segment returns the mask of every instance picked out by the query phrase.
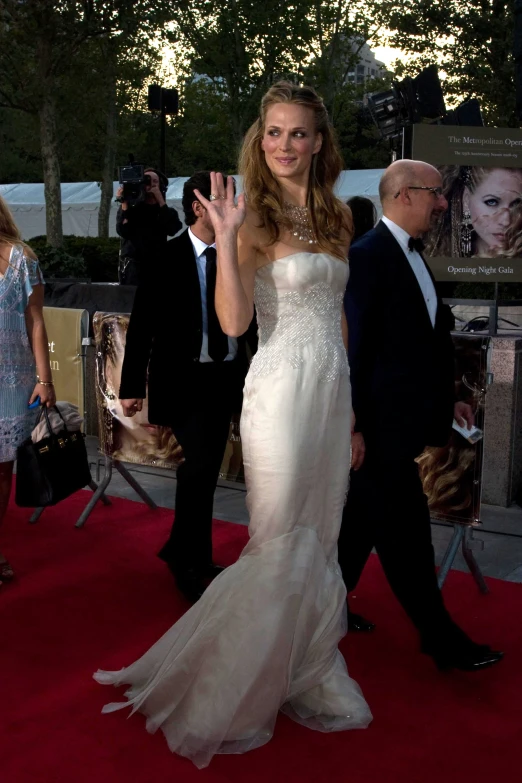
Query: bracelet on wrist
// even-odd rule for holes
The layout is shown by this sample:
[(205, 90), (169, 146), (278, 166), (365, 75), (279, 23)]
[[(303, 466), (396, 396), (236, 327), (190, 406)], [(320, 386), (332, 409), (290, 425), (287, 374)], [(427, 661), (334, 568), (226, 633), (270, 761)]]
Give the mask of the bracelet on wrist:
[(54, 386), (54, 385), (53, 381), (42, 381), (38, 375), (36, 377), (38, 385), (39, 384), (45, 386)]

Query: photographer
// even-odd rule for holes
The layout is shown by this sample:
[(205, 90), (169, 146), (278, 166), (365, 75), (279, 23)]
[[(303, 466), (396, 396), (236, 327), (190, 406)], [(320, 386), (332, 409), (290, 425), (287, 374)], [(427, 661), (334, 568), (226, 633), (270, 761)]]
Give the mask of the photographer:
[(116, 221), (116, 230), (121, 239), (119, 274), (119, 284), (137, 285), (141, 282), (142, 272), (145, 263), (160, 258), (165, 251), (168, 236), (173, 236), (183, 227), (175, 209), (167, 206), (165, 199), (168, 183), (167, 178), (159, 171), (149, 168), (144, 171), (145, 182), (141, 187), (140, 198), (131, 201), (125, 198), (125, 185), (118, 188), (117, 199), (124, 198), (118, 211)]

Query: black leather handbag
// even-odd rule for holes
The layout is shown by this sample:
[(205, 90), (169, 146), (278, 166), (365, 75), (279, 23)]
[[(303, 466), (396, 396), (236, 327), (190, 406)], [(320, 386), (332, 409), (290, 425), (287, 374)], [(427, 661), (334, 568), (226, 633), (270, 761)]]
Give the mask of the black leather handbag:
[(57, 434), (52, 431), (47, 407), (42, 405), (34, 426), (38, 424), (43, 415), (46, 419), (48, 435), (35, 444), (29, 437), (17, 450), (16, 484), (15, 499), (16, 504), (22, 507), (43, 507), (55, 504), (92, 482), (83, 432), (78, 431), (70, 432), (57, 407), (55, 408), (63, 422), (63, 428)]

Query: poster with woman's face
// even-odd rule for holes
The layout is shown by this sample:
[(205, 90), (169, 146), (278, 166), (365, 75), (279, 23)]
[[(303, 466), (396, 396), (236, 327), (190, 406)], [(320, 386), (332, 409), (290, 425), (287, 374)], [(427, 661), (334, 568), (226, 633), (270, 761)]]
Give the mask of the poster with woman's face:
[(521, 239), (522, 228), (519, 224), (522, 199), (522, 169), (507, 169), (470, 167), (469, 173), (464, 174), (465, 185), (462, 195), (462, 218), (470, 234), (469, 249), (471, 255), (487, 258), (514, 255)]
[(122, 461), (173, 469), (182, 461), (182, 451), (170, 429), (153, 425), (148, 422), (148, 408), (147, 399), (144, 400), (142, 410), (132, 417), (125, 417), (119, 398), (119, 390), (129, 316), (115, 313), (95, 313), (93, 323), (96, 348), (96, 388), (99, 416), (100, 443), (104, 453)]
[(454, 259), (486, 259), (513, 258), (522, 254), (522, 169), (510, 168), (487, 168), (479, 166), (446, 166), (437, 166), (442, 178), (443, 193), (449, 205), (445, 214), (437, 216), (436, 221), (426, 239), (427, 255), (433, 257), (445, 256)]
[[(483, 457), (483, 438), (471, 444), (459, 431), (453, 430), (448, 444), (440, 448), (428, 447), (417, 460), (424, 491), (427, 497), (432, 518), (450, 522), (473, 524), (480, 520), (480, 504)], [(461, 335), (453, 334), (455, 352), (455, 377), (456, 399), (469, 403), (473, 409), (476, 427), (483, 431), (485, 398), (487, 389), (487, 367), (489, 338), (475, 335)]]
[(440, 172), (442, 191), (447, 204), (446, 210), (433, 216), (432, 226), (424, 238), (426, 249), (425, 255), (437, 279), (459, 281), (522, 282), (522, 131), (518, 129), (473, 128), (423, 125), (414, 126), (413, 157), (431, 164)]
[[(96, 390), (98, 407), (100, 442), (103, 453), (122, 461), (171, 469), (175, 469), (183, 460), (182, 450), (170, 429), (150, 424), (148, 420), (148, 401), (144, 400), (142, 410), (131, 417), (125, 417), (119, 398), (119, 392), (129, 316), (125, 314), (99, 312), (94, 314), (93, 325), (96, 348)], [(227, 444), (220, 472), (220, 478), (230, 481), (244, 482), (244, 472), (238, 422), (234, 421), (231, 425), (229, 440)]]

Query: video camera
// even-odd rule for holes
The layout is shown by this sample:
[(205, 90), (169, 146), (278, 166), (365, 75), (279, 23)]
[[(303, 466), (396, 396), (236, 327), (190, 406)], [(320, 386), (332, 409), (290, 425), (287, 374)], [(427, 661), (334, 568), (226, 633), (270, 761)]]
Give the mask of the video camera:
[(144, 186), (150, 184), (150, 176), (144, 174), (145, 168), (143, 165), (130, 161), (127, 165), (119, 168), (119, 182), (123, 187), (123, 194), (115, 200), (121, 202), (125, 201), (131, 206), (144, 199)]
[(145, 171), (152, 171), (158, 176), (159, 184), (159, 189), (165, 199), (169, 184), (168, 179), (164, 173), (153, 167), (146, 167), (140, 164), (135, 163), (133, 155), (129, 155), (129, 160), (128, 164), (119, 168), (119, 181), (123, 188), (123, 192), (121, 196), (116, 198), (117, 202), (127, 202), (129, 206), (133, 206), (144, 200), (146, 195), (145, 186), (152, 184), (150, 174), (145, 174)]

